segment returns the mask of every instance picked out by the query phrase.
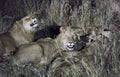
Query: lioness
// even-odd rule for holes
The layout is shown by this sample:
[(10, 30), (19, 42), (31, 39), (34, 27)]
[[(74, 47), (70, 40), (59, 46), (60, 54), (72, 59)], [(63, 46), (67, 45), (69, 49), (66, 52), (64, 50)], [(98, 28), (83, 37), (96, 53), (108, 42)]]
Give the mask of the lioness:
[(89, 45), (92, 41), (101, 40), (102, 40), (103, 37), (107, 38), (110, 42), (111, 41), (113, 36), (112, 31), (111, 31), (108, 29), (102, 28), (101, 26), (99, 27), (95, 26), (97, 27), (93, 27), (91, 31), (91, 32), (88, 37), (89, 37)]
[(21, 45), (22, 44), (28, 43), (32, 41), (33, 39), (34, 34), (37, 29), (36, 28), (38, 27), (37, 20), (36, 18), (30, 15), (28, 16), (27, 16), (23, 18), (19, 21), (16, 21), (10, 31), (6, 32), (7, 33), (0, 34), (0, 56), (7, 55), (8, 55), (13, 51), (14, 51), (16, 47)]
[(17, 65), (23, 65), (29, 63), (29, 62), (40, 61), (40, 65), (41, 64), (43, 63), (43, 64), (48, 62), (48, 61), (54, 54), (55, 53), (60, 49), (61, 50), (74, 50), (74, 45), (75, 47), (76, 42), (79, 38), (78, 39), (77, 34), (80, 34), (81, 30), (79, 27), (71, 27), (67, 26), (69, 27), (60, 27), (60, 34), (54, 39), (47, 38), (45, 39), (40, 39), (36, 42), (34, 42), (20, 46), (16, 52), (16, 53), (13, 58), (13, 63)]

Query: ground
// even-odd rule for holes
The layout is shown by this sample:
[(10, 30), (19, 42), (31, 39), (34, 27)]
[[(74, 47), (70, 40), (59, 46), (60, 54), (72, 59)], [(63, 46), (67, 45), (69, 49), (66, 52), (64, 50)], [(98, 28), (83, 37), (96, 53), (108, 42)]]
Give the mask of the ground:
[[(63, 25), (78, 26), (82, 28), (85, 34), (89, 32), (88, 29), (97, 26), (101, 26), (102, 28), (106, 28), (110, 30), (113, 34), (112, 40), (111, 41), (106, 38), (101, 38), (103, 39), (93, 42), (89, 47), (85, 47), (82, 51), (77, 52), (70, 53), (77, 55), (74, 57), (64, 57), (65, 53), (59, 57), (56, 58), (49, 64), (42, 67), (36, 67), (36, 68), (32, 65), (31, 65), (24, 67), (18, 67), (14, 65), (10, 62), (9, 61), (5, 61), (2, 59), (3, 61), (0, 62), (0, 77), (43, 77), (47, 76), (52, 77), (99, 77), (120, 77), (120, 67), (120, 38), (120, 23), (119, 25), (120, 19), (120, 2), (117, 0), (16, 0), (10, 1), (12, 0), (6, 0), (5, 4), (1, 6), (5, 7), (0, 10), (0, 18), (1, 16), (0, 22), (0, 32), (5, 31), (5, 33), (8, 29), (8, 23), (11, 27), (14, 20), (15, 21), (31, 13), (35, 13), (39, 20), (40, 30), (42, 27), (42, 30), (45, 26), (54, 25), (52, 24)], [(11, 17), (9, 18), (3, 22), (1, 22), (1, 20), (7, 18), (4, 16)], [(54, 68), (51, 67), (55, 66), (54, 67)]]

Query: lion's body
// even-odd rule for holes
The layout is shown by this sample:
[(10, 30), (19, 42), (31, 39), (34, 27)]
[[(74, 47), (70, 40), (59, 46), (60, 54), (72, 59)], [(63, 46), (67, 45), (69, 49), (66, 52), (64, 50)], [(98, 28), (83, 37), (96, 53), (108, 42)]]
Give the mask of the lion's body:
[(61, 29), (60, 27), (61, 31), (59, 35), (58, 34), (57, 38), (53, 39), (45, 38), (47, 39), (40, 39), (36, 42), (31, 43), (27, 44), (24, 45), (19, 47), (18, 50), (14, 56), (13, 59), (14, 64), (20, 65), (23, 64), (27, 64), (27, 63), (36, 61), (36, 60), (40, 62), (40, 64), (44, 63), (43, 64), (48, 62), (49, 58), (50, 60), (51, 58), (57, 51), (62, 50), (74, 50), (74, 46), (76, 42), (77, 39), (78, 41), (78, 37), (76, 36), (77, 32), (79, 32), (80, 29), (77, 26), (76, 29), (72, 29), (71, 27), (61, 27)]
[(10, 53), (8, 52), (11, 51), (15, 50), (16, 46), (15, 40), (14, 40), (10, 34), (11, 33), (5, 33), (1, 35), (0, 38), (1, 44), (0, 42), (1, 46), (0, 44), (0, 50), (1, 54), (0, 55), (2, 56), (5, 50), (6, 53)]
[(103, 37), (107, 38), (110, 42), (111, 41), (113, 36), (112, 33), (113, 32), (108, 29), (102, 28), (101, 26), (99, 27), (96, 26), (96, 27), (91, 28), (91, 33), (90, 31), (91, 34), (89, 36), (89, 41), (88, 45), (91, 44), (92, 41), (102, 40)]
[[(10, 31), (6, 32), (7, 33), (0, 34), (0, 43), (1, 41), (0, 46), (0, 56), (4, 55), (4, 54), (8, 55), (14, 51), (16, 47), (21, 45), (24, 44), (31, 42), (32, 42), (34, 35), (34, 34), (36, 30), (34, 28), (34, 31), (30, 25), (30, 24), (34, 23), (32, 18), (33, 17), (27, 16), (23, 18), (19, 21), (16, 21)], [(26, 29), (30, 27), (32, 29)], [(29, 20), (27, 19), (30, 18)]]

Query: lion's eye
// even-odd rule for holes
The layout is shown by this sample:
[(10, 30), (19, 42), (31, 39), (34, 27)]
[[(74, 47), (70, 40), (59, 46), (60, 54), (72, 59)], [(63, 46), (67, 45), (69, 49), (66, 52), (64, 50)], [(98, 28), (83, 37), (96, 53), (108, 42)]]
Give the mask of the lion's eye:
[(37, 17), (32, 17), (32, 19), (35, 19)]

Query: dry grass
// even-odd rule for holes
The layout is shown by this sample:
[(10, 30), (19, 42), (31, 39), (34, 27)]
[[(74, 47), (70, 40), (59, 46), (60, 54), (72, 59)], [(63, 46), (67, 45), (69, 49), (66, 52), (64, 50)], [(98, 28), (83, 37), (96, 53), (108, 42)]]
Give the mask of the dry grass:
[[(16, 19), (18, 16), (18, 18), (30, 13), (35, 12), (39, 10), (38, 15), (40, 22), (42, 22), (42, 26), (50, 25), (54, 23), (61, 25), (79, 26), (83, 29), (84, 33), (87, 33), (89, 28), (93, 28), (95, 26), (101, 26), (103, 30), (103, 28), (108, 28), (113, 33), (113, 37), (111, 41), (110, 41), (106, 38), (101, 38), (101, 40), (98, 40), (92, 43), (89, 47), (82, 50), (83, 51), (75, 52), (67, 52), (70, 54), (75, 54), (75, 56), (70, 57), (65, 55), (67, 54), (65, 52), (61, 57), (57, 57), (51, 64), (41, 67), (37, 68), (32, 67), (34, 66), (29, 66), (22, 68), (16, 66), (11, 63), (5, 61), (5, 62), (0, 63), (0, 77), (120, 77), (120, 35), (119, 31), (120, 25), (118, 24), (120, 20), (119, 15), (120, 11), (117, 10), (120, 9), (120, 6), (118, 6), (120, 3), (113, 0), (79, 0), (49, 0), (36, 0), (32, 0), (26, 1), (28, 0), (23, 0), (17, 1), (23, 3), (25, 8), (22, 11), (23, 7), (19, 7), (19, 3), (15, 2), (10, 2), (10, 0), (8, 0), (9, 6), (12, 6), (9, 8), (13, 8), (13, 5), (9, 3), (12, 3), (18, 5), (14, 10), (10, 9), (8, 10), (4, 10), (5, 14), (12, 15), (14, 14)], [(114, 12), (118, 12), (117, 17), (114, 17)], [(117, 5), (113, 7), (113, 3)], [(116, 9), (113, 8), (117, 7)], [(17, 12), (12, 12), (15, 11)]]

